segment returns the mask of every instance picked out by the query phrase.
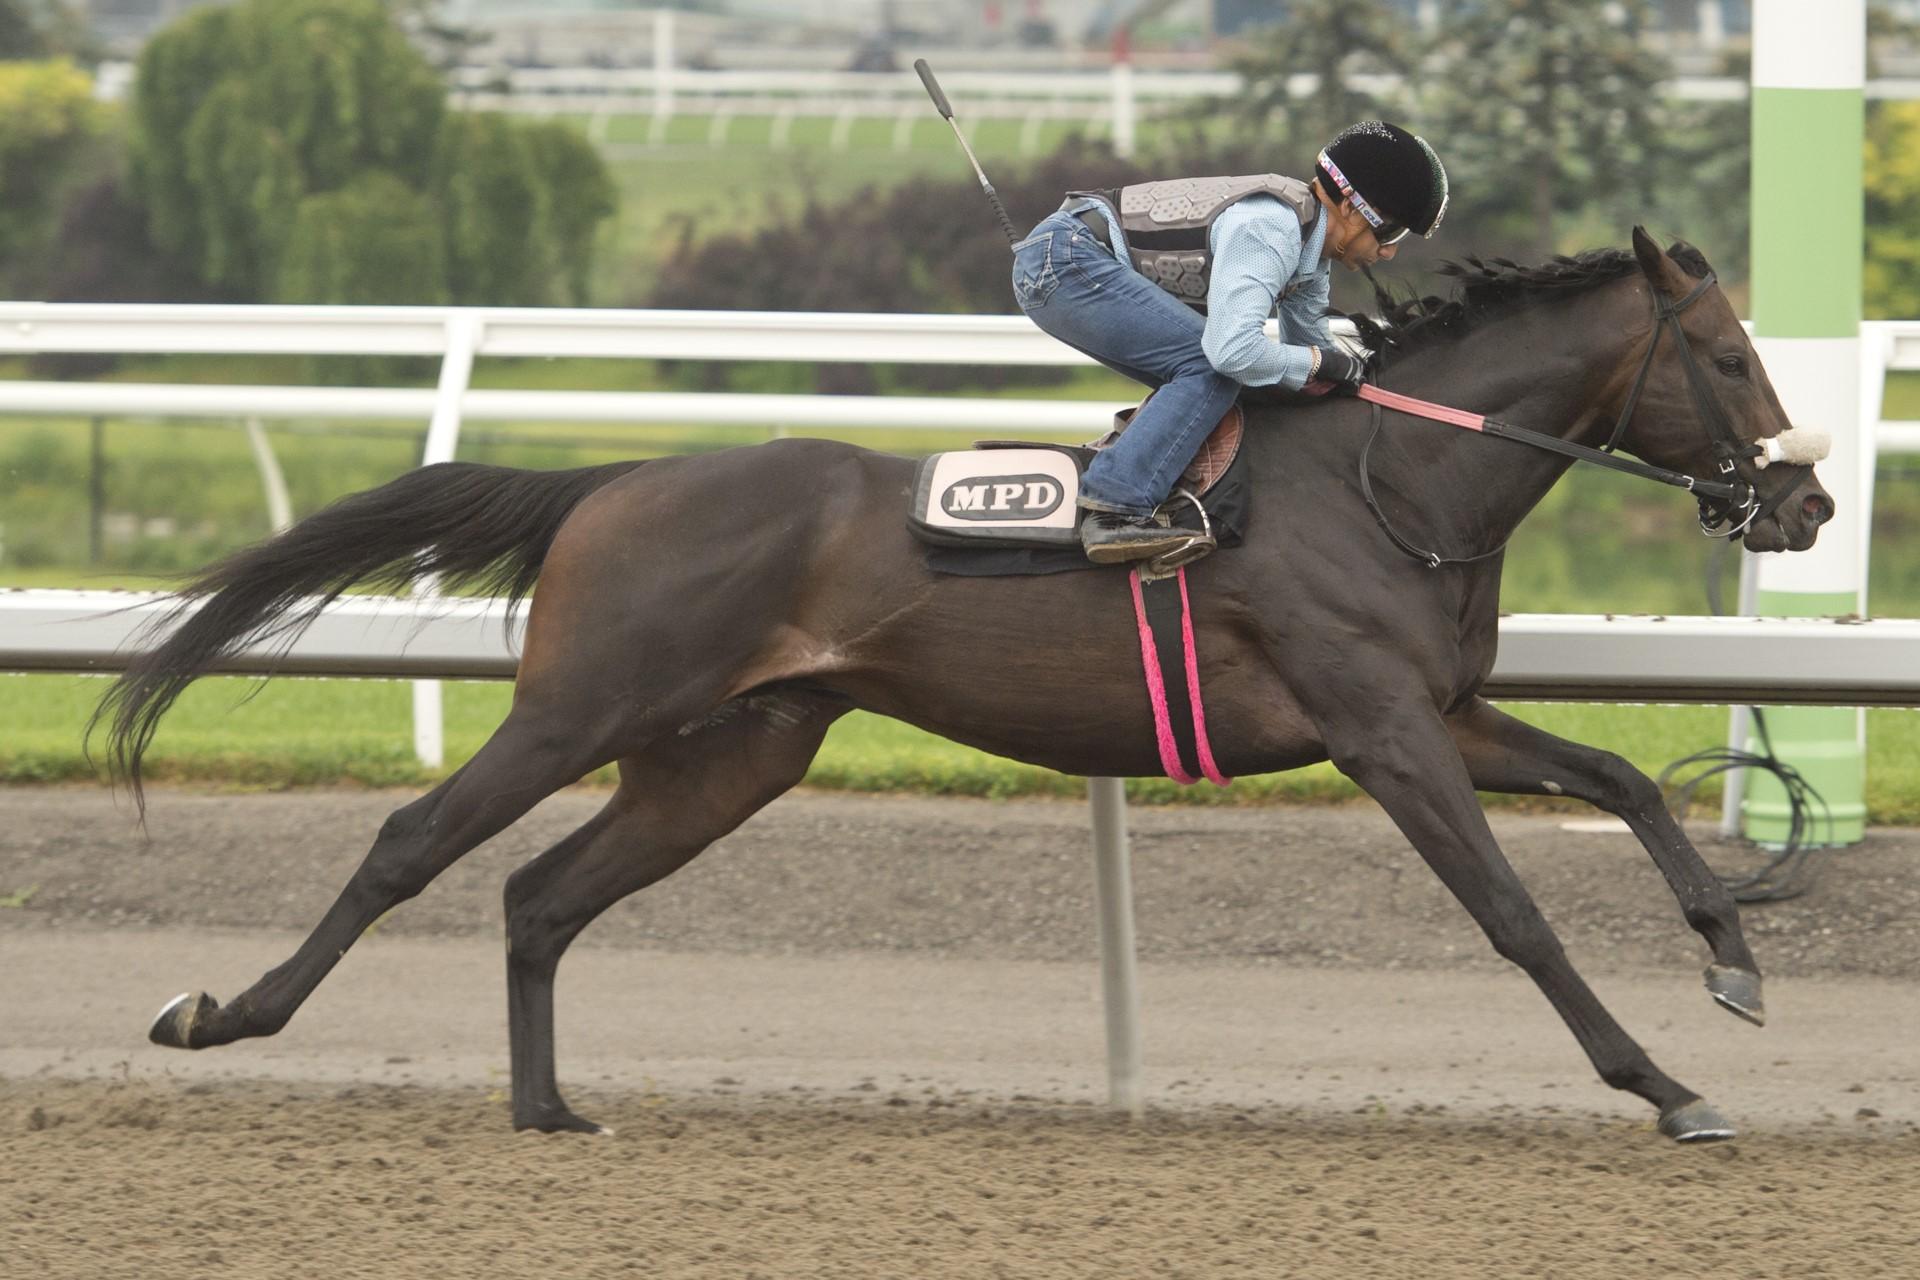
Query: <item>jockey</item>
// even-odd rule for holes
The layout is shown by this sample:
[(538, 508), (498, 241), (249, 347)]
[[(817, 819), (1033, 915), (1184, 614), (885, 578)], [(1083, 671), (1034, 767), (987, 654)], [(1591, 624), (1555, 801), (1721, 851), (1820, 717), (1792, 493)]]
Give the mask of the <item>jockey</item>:
[[(1352, 386), (1364, 380), (1363, 362), (1331, 341), (1327, 326), (1331, 261), (1355, 271), (1393, 257), (1407, 233), (1431, 237), (1445, 213), (1449, 189), (1441, 162), (1427, 142), (1388, 122), (1364, 121), (1345, 130), (1319, 153), (1311, 182), (1274, 175), (1187, 179), (1068, 194), (1066, 202), (1014, 248), (1013, 287), (1020, 306), (1045, 332), (1154, 390), (1117, 442), (1098, 453), (1081, 481), (1081, 540), (1091, 561), (1108, 563), (1155, 557), (1191, 542), (1191, 531), (1163, 528), (1152, 515), (1245, 385), (1300, 388), (1315, 379)], [(1262, 326), (1279, 307), (1279, 341), (1268, 340)]]

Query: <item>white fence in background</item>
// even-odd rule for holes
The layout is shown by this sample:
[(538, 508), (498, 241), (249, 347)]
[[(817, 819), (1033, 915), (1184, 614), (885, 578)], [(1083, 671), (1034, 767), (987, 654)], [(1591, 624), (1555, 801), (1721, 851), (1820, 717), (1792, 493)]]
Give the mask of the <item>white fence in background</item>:
[[(593, 139), (604, 142), (615, 116), (647, 116), (649, 146), (662, 143), (673, 115), (707, 118), (709, 145), (726, 145), (732, 120), (745, 116), (773, 118), (771, 145), (784, 146), (795, 118), (832, 118), (829, 146), (845, 150), (855, 121), (879, 118), (893, 121), (892, 146), (906, 150), (920, 126), (941, 127), (917, 78), (905, 69), (889, 73), (832, 71), (714, 70), (670, 66), (654, 68), (464, 68), (454, 72), (454, 102), (465, 107), (521, 113), (584, 115)], [(1123, 62), (1104, 67), (1050, 71), (943, 71), (935, 65), (961, 120), (1021, 120), (1020, 153), (1033, 153), (1044, 125), (1068, 123), (1126, 139), (1138, 114), (1175, 111), (1208, 98), (1228, 98), (1244, 92), (1244, 80), (1233, 72), (1148, 70)], [(1701, 101), (1745, 101), (1751, 89), (1747, 78), (1680, 76), (1665, 84), (1669, 97)], [(1868, 97), (1883, 99), (1920, 98), (1920, 79), (1876, 79), (1867, 84)], [(1390, 102), (1403, 86), (1399, 76), (1359, 74), (1348, 79), (1355, 88)], [(1287, 90), (1296, 99), (1314, 93), (1321, 77), (1305, 71), (1288, 78)]]

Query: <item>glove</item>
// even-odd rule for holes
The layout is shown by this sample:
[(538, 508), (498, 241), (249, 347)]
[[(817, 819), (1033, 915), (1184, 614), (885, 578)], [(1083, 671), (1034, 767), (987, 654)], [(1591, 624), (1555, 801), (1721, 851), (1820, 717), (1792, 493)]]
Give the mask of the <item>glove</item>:
[(1320, 354), (1320, 366), (1315, 378), (1339, 384), (1343, 388), (1356, 387), (1366, 381), (1366, 368), (1364, 362), (1338, 346), (1316, 348)]

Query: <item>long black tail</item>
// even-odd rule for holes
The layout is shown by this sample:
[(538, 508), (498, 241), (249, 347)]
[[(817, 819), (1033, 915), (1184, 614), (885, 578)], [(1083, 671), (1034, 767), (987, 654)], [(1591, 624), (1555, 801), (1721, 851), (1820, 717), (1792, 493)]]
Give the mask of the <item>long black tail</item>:
[(507, 595), (510, 612), (530, 591), (559, 526), (582, 499), (643, 463), (631, 461), (591, 468), (537, 471), (455, 462), (421, 467), (375, 489), (347, 496), (281, 533), (214, 563), (174, 596), (178, 603), (140, 635), (142, 643), (166, 631), (165, 641), (135, 657), (94, 711), (85, 734), (109, 720), (108, 763), (115, 778), (127, 783), (144, 812), (140, 765), (161, 718), (185, 688), (231, 654), (272, 641), (289, 647), (328, 603), (358, 583), (398, 590), (429, 576), (461, 579), (481, 593)]

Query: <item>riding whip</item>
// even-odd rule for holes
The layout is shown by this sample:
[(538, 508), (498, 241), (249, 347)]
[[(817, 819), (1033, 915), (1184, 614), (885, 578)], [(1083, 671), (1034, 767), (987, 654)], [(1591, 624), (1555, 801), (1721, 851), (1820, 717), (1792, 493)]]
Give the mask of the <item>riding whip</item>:
[(993, 186), (985, 174), (958, 125), (949, 102), (925, 59), (916, 59), (914, 67), (940, 114), (947, 120), (967, 157), (1010, 245), (1016, 244), (1019, 239)]

